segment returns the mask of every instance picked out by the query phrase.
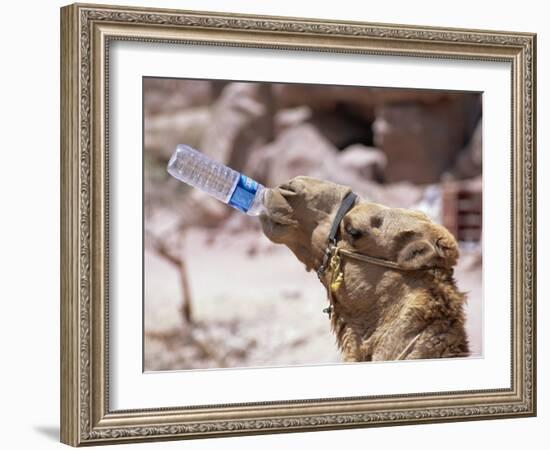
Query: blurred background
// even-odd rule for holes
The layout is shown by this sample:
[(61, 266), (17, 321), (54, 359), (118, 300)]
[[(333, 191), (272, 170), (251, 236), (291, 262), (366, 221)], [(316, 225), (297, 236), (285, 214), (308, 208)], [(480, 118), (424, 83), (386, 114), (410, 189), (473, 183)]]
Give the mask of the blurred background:
[(447, 227), (459, 241), (461, 254), (455, 275), (459, 288), (468, 293), (467, 328), (473, 356), (482, 356), (482, 257), (481, 250), (482, 208), (482, 106), (480, 93), (382, 88), (173, 79), (143, 78), (144, 129), (144, 371), (338, 363), (340, 359), (327, 317), (321, 310), (326, 306), (326, 293), (313, 272), (308, 273), (286, 247), (274, 245), (263, 236), (257, 218), (246, 216), (167, 175), (166, 165), (177, 144), (185, 143), (270, 187), (299, 175), (308, 175), (351, 186), (362, 198), (390, 206), (419, 209)]

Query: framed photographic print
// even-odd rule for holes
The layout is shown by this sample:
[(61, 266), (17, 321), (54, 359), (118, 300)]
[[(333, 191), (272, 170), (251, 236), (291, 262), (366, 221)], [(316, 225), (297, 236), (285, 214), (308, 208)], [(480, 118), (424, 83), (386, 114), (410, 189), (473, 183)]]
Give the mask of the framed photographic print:
[(61, 441), (74, 446), (100, 444), (528, 416), (536, 414), (535, 281), (535, 137), (536, 35), (528, 33), (457, 29), (76, 4), (61, 8), (61, 226)]

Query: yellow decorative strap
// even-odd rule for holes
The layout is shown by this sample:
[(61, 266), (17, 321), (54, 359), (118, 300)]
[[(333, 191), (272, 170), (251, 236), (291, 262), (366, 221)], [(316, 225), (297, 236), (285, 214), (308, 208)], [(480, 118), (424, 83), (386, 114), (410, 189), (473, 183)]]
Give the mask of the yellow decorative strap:
[(331, 274), (330, 289), (334, 295), (340, 287), (343, 281), (343, 274), (341, 270), (341, 259), (338, 253), (338, 249), (336, 249), (330, 261), (330, 270)]

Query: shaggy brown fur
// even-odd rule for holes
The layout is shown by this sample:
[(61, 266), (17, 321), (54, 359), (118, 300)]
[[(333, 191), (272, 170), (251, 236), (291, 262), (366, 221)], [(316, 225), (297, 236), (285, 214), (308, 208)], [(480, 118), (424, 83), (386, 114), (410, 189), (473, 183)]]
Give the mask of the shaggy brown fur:
[[(452, 357), (469, 355), (463, 308), (466, 296), (458, 290), (452, 275), (458, 256), (458, 248), (455, 239), (445, 228), (432, 222), (423, 213), (411, 210), (386, 207), (378, 204), (358, 201), (345, 216), (340, 225), (338, 247), (371, 256), (397, 262), (406, 267), (425, 270), (404, 271), (379, 266), (347, 258), (342, 259), (343, 282), (335, 293), (331, 325), (345, 361), (360, 361)], [(298, 177), (270, 191), (267, 197), (267, 214), (261, 217), (263, 231), (271, 241), (286, 245), (309, 270), (316, 269), (320, 266), (330, 227), (339, 206), (351, 188), (307, 177)]]

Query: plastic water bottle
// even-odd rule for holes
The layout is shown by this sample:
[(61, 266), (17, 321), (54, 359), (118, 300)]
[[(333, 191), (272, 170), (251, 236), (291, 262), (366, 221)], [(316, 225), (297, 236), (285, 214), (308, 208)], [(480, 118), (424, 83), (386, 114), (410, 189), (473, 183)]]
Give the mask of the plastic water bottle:
[(249, 215), (254, 216), (260, 215), (265, 209), (264, 204), (264, 198), (268, 190), (256, 181), (218, 162), (211, 159), (187, 145), (180, 144), (170, 159), (167, 169), (170, 174), (177, 179), (203, 191), (223, 202)]

